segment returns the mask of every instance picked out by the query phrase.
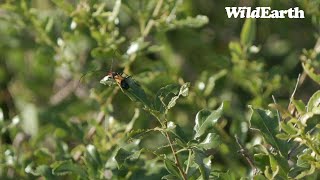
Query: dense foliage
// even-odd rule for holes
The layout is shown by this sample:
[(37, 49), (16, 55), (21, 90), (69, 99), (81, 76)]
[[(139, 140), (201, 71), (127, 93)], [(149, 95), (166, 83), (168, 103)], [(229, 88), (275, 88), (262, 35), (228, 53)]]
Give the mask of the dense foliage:
[[(266, 179), (318, 179), (320, 175), (320, 127), (319, 123), (320, 107), (320, 75), (318, 71), (320, 64), (320, 1), (305, 0), (287, 1), (229, 1), (207, 0), (202, 1), (180, 0), (137, 0), (133, 1), (117, 0), (68, 1), (58, 0), (8, 0), (0, 3), (0, 179), (206, 179), (238, 179), (243, 178)], [(296, 5), (305, 10), (306, 19), (226, 19), (225, 6), (270, 6), (276, 9), (287, 9)], [(119, 72), (117, 77), (110, 75), (105, 79), (109, 71)]]

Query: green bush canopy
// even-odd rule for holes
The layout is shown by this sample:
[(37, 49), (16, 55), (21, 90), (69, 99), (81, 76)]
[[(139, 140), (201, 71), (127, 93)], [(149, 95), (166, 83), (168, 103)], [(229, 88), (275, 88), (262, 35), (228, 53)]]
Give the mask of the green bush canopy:
[[(320, 179), (320, 33), (320, 1), (306, 0), (279, 1), (275, 0), (204, 0), (200, 1), (184, 0), (35, 0), (2, 0), (0, 7), (0, 179), (123, 179), (142, 180), (165, 179), (169, 180), (246, 179)], [(228, 18), (225, 7), (269, 7), (280, 10), (298, 7), (305, 12), (305, 18), (260, 19)]]

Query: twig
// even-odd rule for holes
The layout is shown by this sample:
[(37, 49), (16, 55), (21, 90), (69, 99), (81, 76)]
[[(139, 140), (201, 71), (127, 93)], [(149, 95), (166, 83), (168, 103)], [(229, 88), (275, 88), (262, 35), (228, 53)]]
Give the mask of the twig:
[(191, 157), (192, 153), (192, 152), (189, 148), (189, 152), (187, 165), (185, 173), (187, 174), (190, 166)]
[[(281, 129), (281, 125), (280, 127), (281, 119), (281, 115), (279, 111), (280, 110), (275, 110), (277, 111), (278, 122), (279, 130), (280, 133)], [(272, 94), (272, 98), (274, 102), (274, 104), (278, 105), (277, 104), (277, 103), (275, 98)]]
[(51, 105), (55, 105), (61, 102), (72, 94), (76, 88), (76, 86), (74, 86), (78, 83), (77, 82), (73, 80), (70, 81), (65, 84), (63, 84), (63, 87), (57, 92), (52, 96), (50, 98), (50, 103)]
[[(100, 126), (105, 118), (105, 113), (102, 111), (100, 111), (97, 118), (97, 122)], [(93, 136), (96, 132), (96, 127), (93, 126), (93, 128), (92, 126), (88, 132), (87, 137), (88, 140), (91, 140)]]
[(290, 98), (289, 106), (291, 104), (294, 98), (294, 96), (298, 87), (300, 80), (301, 74), (299, 74), (297, 80), (294, 90)]
[(142, 34), (143, 37), (146, 37), (149, 33), (155, 23), (156, 22), (152, 19), (150, 19), (145, 27), (145, 28)]
[[(98, 125), (101, 125), (102, 124), (104, 119), (105, 119), (105, 113), (102, 111), (100, 111), (97, 117), (97, 121)], [(93, 126), (93, 128), (92, 126), (88, 132), (87, 137), (88, 140), (91, 140), (93, 136), (96, 132), (96, 127)], [(111, 104), (113, 99), (114, 95), (118, 92), (119, 88), (115, 88), (112, 93), (109, 97), (106, 102), (106, 104)]]
[(176, 153), (175, 149), (174, 149), (172, 144), (173, 144), (171, 139), (170, 136), (167, 131), (164, 131), (164, 132), (169, 143), (175, 160), (175, 163), (178, 169), (184, 180), (187, 180), (186, 174), (184, 173), (183, 168), (182, 168), (179, 160)]
[(163, 3), (163, 0), (158, 0), (157, 4), (152, 14), (153, 17), (156, 17), (159, 13), (160, 10)]
[(246, 150), (240, 142), (238, 137), (237, 136), (236, 134), (235, 137), (236, 141), (240, 148), (239, 153), (241, 153), (241, 154), (247, 161), (253, 170), (254, 172), (252, 173), (256, 174), (257, 173), (257, 169), (254, 164), (254, 163), (247, 150), (247, 148)]

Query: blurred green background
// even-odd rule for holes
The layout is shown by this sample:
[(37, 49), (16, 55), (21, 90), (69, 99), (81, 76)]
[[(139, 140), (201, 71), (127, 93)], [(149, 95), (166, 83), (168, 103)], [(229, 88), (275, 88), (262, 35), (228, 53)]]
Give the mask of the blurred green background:
[[(227, 106), (218, 128), (222, 141), (221, 147), (208, 152), (214, 155), (213, 166), (215, 170), (232, 172), (234, 177), (246, 177), (250, 172), (250, 168), (245, 159), (236, 152), (238, 147), (233, 138), (236, 134), (247, 148), (262, 140), (248, 128), (249, 105), (266, 108), (268, 104), (273, 102), (272, 94), (280, 105), (287, 106), (299, 73), (304, 78), (295, 95), (298, 99), (307, 100), (319, 86), (306, 76), (301, 65), (302, 49), (313, 49), (319, 36), (320, 1), (296, 0), (283, 1), (271, 0), (228, 0), (224, 1), (212, 0), (168, 0), (154, 17), (156, 0), (123, 1), (117, 14), (115, 9), (117, 1), (100, 1), (20, 0), (14, 1), (8, 0), (0, 2), (0, 105), (2, 112), (0, 119), (1, 138), (0, 145), (0, 178), (33, 179), (37, 174), (29, 170), (43, 164), (51, 164), (59, 160), (72, 159), (77, 162), (76, 151), (92, 143), (102, 155), (102, 161), (107, 161), (118, 140), (123, 136), (122, 132), (136, 113), (137, 118), (134, 122), (133, 129), (143, 129), (156, 127), (158, 122), (147, 112), (121, 92), (117, 86), (104, 86), (98, 82), (109, 70), (122, 71), (132, 76), (151, 97), (162, 87), (168, 84), (180, 84), (191, 81), (189, 96), (181, 99), (169, 113), (168, 118), (181, 126), (187, 135), (192, 135), (195, 115), (201, 109), (214, 109), (223, 101), (227, 102)], [(241, 44), (241, 33), (245, 19), (228, 19), (225, 10), (226, 6), (270, 6), (275, 9), (285, 9), (298, 6), (305, 10), (306, 19), (257, 19), (254, 40), (249, 44)], [(154, 149), (165, 141), (157, 135), (150, 135), (142, 140), (141, 146)], [(137, 179), (148, 176), (158, 178), (165, 173), (162, 167), (156, 172), (137, 172), (130, 178)], [(152, 27), (148, 31), (148, 24), (153, 17)], [(125, 172), (119, 172), (116, 177), (122, 177)], [(134, 46), (138, 47), (137, 51), (130, 52)], [(152, 156), (144, 158), (152, 162)]]

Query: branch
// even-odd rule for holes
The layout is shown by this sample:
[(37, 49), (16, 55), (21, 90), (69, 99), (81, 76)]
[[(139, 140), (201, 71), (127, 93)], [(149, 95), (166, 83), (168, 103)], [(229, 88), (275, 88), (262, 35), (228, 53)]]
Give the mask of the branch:
[(236, 141), (240, 148), (241, 149), (237, 152), (241, 153), (241, 154), (247, 161), (253, 170), (254, 172), (252, 173), (256, 174), (258, 170), (257, 169), (254, 164), (254, 163), (247, 150), (247, 148), (246, 150), (240, 142), (238, 137), (237, 136), (236, 134), (235, 137)]
[(187, 180), (187, 177), (183, 170), (183, 168), (182, 168), (177, 155), (175, 149), (173, 148), (173, 144), (171, 139), (170, 136), (167, 131), (164, 131), (164, 132), (169, 143), (175, 160), (175, 163), (178, 169), (184, 180)]

